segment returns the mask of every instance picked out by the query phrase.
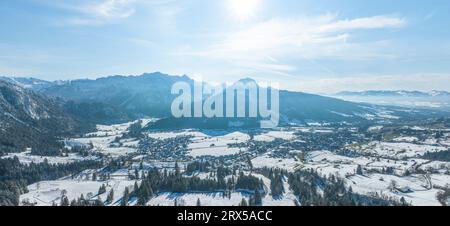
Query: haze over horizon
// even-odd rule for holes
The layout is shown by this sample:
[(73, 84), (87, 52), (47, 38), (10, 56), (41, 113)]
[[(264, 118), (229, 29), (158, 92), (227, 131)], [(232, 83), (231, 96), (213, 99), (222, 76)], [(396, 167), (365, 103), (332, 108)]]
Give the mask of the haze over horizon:
[[(315, 92), (317, 91), (294, 90), (288, 88), (280, 87), (278, 83), (270, 83), (270, 81), (260, 81), (249, 76), (243, 76), (232, 81), (220, 82), (215, 81), (211, 82), (207, 81), (197, 77), (193, 77), (185, 74), (181, 75), (168, 74), (160, 71), (156, 71), (154, 72), (145, 72), (141, 74), (131, 75), (107, 75), (96, 77), (88, 78), (90, 77), (83, 77), (71, 79), (49, 79), (51, 80), (44, 79), (40, 79), (49, 82), (63, 82), (81, 80), (90, 80), (95, 81), (95, 80), (107, 78), (119, 76), (126, 77), (137, 77), (147, 75), (161, 74), (167, 76), (172, 76), (181, 77), (186, 76), (191, 79), (197, 82), (204, 82), (213, 85), (225, 84), (230, 85), (234, 83), (242, 80), (249, 79), (253, 80), (257, 83), (262, 86), (266, 86), (271, 84), (278, 86), (280, 90), (283, 90), (299, 92), (305, 92), (313, 94), (324, 95), (329, 95), (333, 96), (338, 95), (341, 93), (357, 93), (385, 91), (386, 92), (404, 92), (402, 91), (411, 92), (417, 92), (428, 93), (432, 94), (434, 92), (450, 92), (449, 90), (440, 90), (432, 89), (428, 90), (410, 89), (375, 89), (359, 90), (350, 88), (337, 91), (323, 92), (324, 91)], [(37, 77), (31, 76), (6, 76), (0, 74), (0, 78), (3, 77), (15, 79), (21, 78), (24, 79), (39, 79)]]
[(187, 75), (195, 80), (200, 78), (213, 82), (236, 81), (247, 76), (260, 81), (278, 82), (283, 89), (316, 93), (331, 93), (347, 90), (351, 91), (372, 90), (417, 90), (421, 91), (440, 90), (450, 91), (450, 32), (448, 28), (450, 3), (446, 1), (364, 1), (348, 0), (336, 2), (331, 1), (287, 0), (280, 4), (273, 0), (224, 0), (220, 1), (192, 0), (181, 1), (171, 0), (107, 0), (83, 1), (18, 0), (0, 2), (0, 63), (0, 75), (33, 77), (46, 80), (94, 79), (111, 75), (138, 75), (148, 72), (160, 71), (171, 75)]

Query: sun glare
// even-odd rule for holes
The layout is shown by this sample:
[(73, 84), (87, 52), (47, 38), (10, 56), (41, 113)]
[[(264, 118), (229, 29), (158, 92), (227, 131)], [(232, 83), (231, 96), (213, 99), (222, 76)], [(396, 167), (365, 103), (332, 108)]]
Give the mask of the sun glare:
[(261, 4), (261, 0), (228, 0), (228, 6), (233, 17), (240, 20), (245, 20), (250, 18), (256, 15), (256, 13)]

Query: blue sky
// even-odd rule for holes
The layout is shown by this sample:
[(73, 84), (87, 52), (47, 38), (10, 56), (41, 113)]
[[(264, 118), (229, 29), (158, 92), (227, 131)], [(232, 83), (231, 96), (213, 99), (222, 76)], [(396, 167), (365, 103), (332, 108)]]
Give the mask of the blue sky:
[(94, 78), (111, 75), (137, 75), (147, 72), (159, 71), (176, 75), (186, 74), (192, 77), (213, 82), (228, 82), (250, 76), (260, 81), (278, 82), (282, 88), (321, 93), (331, 93), (344, 90), (391, 89), (422, 90), (450, 90), (450, 2), (446, 0), (376, 0), (179, 0), (15, 0), (0, 2), (0, 75), (15, 76), (30, 76), (51, 80), (62, 80), (82, 78)]

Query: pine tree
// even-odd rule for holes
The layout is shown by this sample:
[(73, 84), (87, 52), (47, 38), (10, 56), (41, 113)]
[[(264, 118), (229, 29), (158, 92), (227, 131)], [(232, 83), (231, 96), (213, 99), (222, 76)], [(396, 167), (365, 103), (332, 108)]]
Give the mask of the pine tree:
[(138, 186), (137, 181), (135, 181), (134, 186), (134, 193), (137, 193), (138, 191)]
[(113, 202), (114, 198), (114, 189), (111, 189), (107, 197), (107, 203), (111, 204)]
[(407, 206), (408, 205), (404, 197), (401, 197), (400, 202), (403, 204), (401, 205)]
[(197, 204), (195, 205), (200, 206), (201, 206), (201, 203), (199, 198), (198, 197)]
[(137, 168), (135, 168), (135, 179), (139, 179), (139, 172)]
[(104, 206), (104, 204), (101, 198), (99, 196), (97, 200), (94, 200), (96, 201), (92, 204), (95, 206)]
[(257, 206), (261, 206), (262, 204), (262, 199), (261, 194), (258, 188), (257, 190), (256, 188), (255, 193), (255, 198), (254, 196), (255, 200), (255, 205)]
[(248, 204), (245, 198), (242, 198), (241, 202), (240, 202), (239, 206), (248, 206)]
[(62, 196), (60, 206), (69, 206), (70, 204), (68, 199), (67, 196)]
[(360, 175), (364, 175), (363, 174), (362, 166), (360, 165), (358, 165), (356, 170), (356, 174)]
[(149, 196), (150, 198), (154, 196), (154, 193), (152, 188), (151, 187), (151, 186), (148, 187), (149, 191)]
[(175, 164), (175, 174), (176, 178), (179, 178), (181, 176), (180, 169), (177, 161)]
[(129, 197), (130, 193), (128, 187), (126, 187), (124, 191), (123, 198), (122, 196), (121, 206), (126, 206), (128, 205)]
[(101, 184), (103, 185), (99, 188), (98, 195), (100, 195), (106, 193), (106, 188), (105, 184)]
[(137, 192), (138, 204), (139, 205), (145, 205), (150, 199), (153, 195), (151, 188), (147, 181), (143, 181)]

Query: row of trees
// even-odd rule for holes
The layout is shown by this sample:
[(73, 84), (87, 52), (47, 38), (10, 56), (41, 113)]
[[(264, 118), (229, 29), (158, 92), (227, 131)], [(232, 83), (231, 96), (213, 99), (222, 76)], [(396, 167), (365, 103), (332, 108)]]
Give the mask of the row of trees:
[[(99, 198), (97, 199), (93, 199), (85, 198), (83, 194), (81, 194), (81, 196), (77, 199), (73, 199), (73, 200), (69, 202), (69, 199), (64, 194), (61, 198), (60, 206), (104, 206), (104, 205), (103, 201)], [(53, 205), (57, 205), (55, 202)]]
[(180, 192), (199, 191), (203, 192), (222, 191), (226, 190), (226, 184), (224, 181), (215, 179), (201, 179), (197, 177), (183, 177), (179, 171), (180, 170), (175, 170), (175, 172), (170, 172), (164, 171), (162, 174), (158, 169), (153, 169), (142, 175), (142, 181), (140, 186), (136, 190), (132, 195), (136, 195), (138, 201), (138, 205), (144, 205), (152, 198), (155, 193), (162, 192)]
[(336, 177), (333, 175), (327, 178), (321, 176), (313, 170), (308, 170), (306, 171), (299, 171), (289, 174), (288, 182), (295, 195), (300, 199), (297, 205), (308, 206), (387, 206), (408, 205), (404, 199), (398, 200), (380, 195), (376, 193), (370, 196), (357, 194), (353, 192), (351, 187), (347, 188), (343, 179)]
[(210, 170), (211, 165), (209, 161), (193, 161), (195, 162), (188, 163), (186, 167), (185, 173), (190, 174), (192, 174), (196, 172), (208, 172), (209, 168)]
[(263, 175), (270, 179), (271, 183), (270, 184), (271, 195), (274, 197), (278, 197), (282, 195), (285, 191), (284, 190), (284, 179), (287, 174), (287, 171), (281, 169), (273, 168), (263, 168), (261, 171), (262, 175)]
[(422, 157), (426, 159), (439, 161), (443, 161), (450, 162), (450, 148), (449, 150), (437, 152), (429, 152), (425, 153)]
[(264, 184), (262, 180), (252, 175), (246, 175), (242, 172), (240, 172), (235, 185), (235, 189), (241, 189), (254, 191), (255, 190), (264, 190)]
[(255, 205), (261, 202), (262, 191), (264, 191), (263, 182), (259, 179), (251, 175), (246, 175), (241, 172), (235, 181), (234, 176), (225, 181), (225, 177), (231, 174), (231, 170), (227, 168), (221, 167), (217, 168), (216, 174), (216, 178), (212, 179), (201, 179), (197, 177), (183, 177), (179, 169), (178, 164), (176, 164), (175, 171), (171, 172), (165, 171), (162, 172), (156, 169), (153, 169), (141, 175), (142, 182), (139, 186), (135, 185), (135, 189), (131, 194), (131, 196), (136, 196), (138, 205), (144, 205), (153, 197), (155, 193), (164, 192), (210, 192), (219, 191), (224, 192), (224, 196), (230, 194), (229, 190), (240, 189), (244, 189), (254, 191), (254, 198), (248, 203)]

